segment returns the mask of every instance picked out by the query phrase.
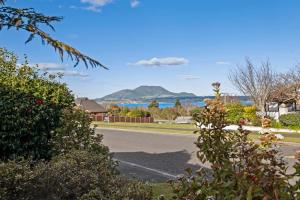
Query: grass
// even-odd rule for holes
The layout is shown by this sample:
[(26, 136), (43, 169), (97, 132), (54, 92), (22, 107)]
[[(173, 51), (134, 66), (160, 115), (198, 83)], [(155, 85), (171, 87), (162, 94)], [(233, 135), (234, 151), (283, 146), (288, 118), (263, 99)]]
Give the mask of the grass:
[[(300, 143), (300, 133), (298, 137), (296, 134), (290, 133), (277, 133), (275, 134), (280, 134), (284, 136), (284, 138), (283, 142), (289, 142)], [(254, 140), (258, 140), (260, 136), (258, 133), (251, 133), (249, 136), (250, 139)]]
[(118, 127), (142, 127), (153, 128), (157, 128), (162, 129), (160, 128), (177, 129), (188, 129), (193, 130), (195, 129), (195, 125), (191, 124), (177, 124), (165, 123), (161, 124), (155, 123), (134, 123), (116, 122), (112, 123), (104, 122), (93, 122), (93, 124), (96, 124), (102, 126), (113, 127), (117, 126)]
[[(93, 122), (93, 124), (97, 125), (98, 127), (119, 129), (134, 130), (144, 132), (151, 132), (166, 133), (187, 134), (193, 134), (193, 131), (197, 130), (193, 124), (168, 124), (146, 123), (130, 123), (118, 122), (114, 123), (100, 122)], [(279, 133), (281, 134), (286, 138), (282, 141), (285, 142), (291, 142), (300, 143), (300, 134), (298, 133)], [(249, 138), (254, 140), (258, 140), (260, 136), (258, 133), (252, 132), (249, 136)]]
[(99, 127), (108, 128), (123, 129), (130, 130), (134, 130), (144, 132), (149, 132), (168, 133), (188, 134), (192, 134), (194, 130), (197, 130), (194, 125), (190, 124), (167, 124), (147, 123), (131, 123), (117, 122), (113, 123), (101, 122), (93, 122), (93, 124), (98, 126)]
[(155, 200), (157, 200), (160, 195), (163, 195), (164, 196), (166, 200), (168, 199), (172, 199), (172, 190), (171, 186), (167, 183), (153, 183), (152, 186), (153, 191), (153, 195), (152, 199)]

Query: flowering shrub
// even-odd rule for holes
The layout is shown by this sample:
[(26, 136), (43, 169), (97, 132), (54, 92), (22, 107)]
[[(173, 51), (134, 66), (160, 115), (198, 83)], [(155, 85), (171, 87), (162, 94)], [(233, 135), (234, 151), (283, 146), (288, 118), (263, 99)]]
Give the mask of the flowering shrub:
[(260, 145), (248, 140), (247, 136), (250, 132), (243, 130), (240, 126), (239, 131), (232, 131), (224, 130), (224, 127), (228, 125), (226, 118), (226, 110), (220, 98), (220, 83), (213, 84), (216, 98), (212, 100), (206, 100), (206, 106), (195, 118), (202, 128), (196, 132), (199, 136), (195, 144), (198, 148), (197, 156), (202, 163), (208, 162), (211, 166), (211, 170), (200, 169), (195, 175), (189, 169), (186, 176), (172, 182), (173, 190), (175, 194), (174, 199), (203, 200), (229, 200), (236, 199), (247, 200), (262, 199), (264, 200), (299, 199), (296, 193), (296, 187), (290, 185), (288, 181), (292, 177), (298, 174), (290, 175), (286, 172), (287, 167), (285, 162), (279, 154), (276, 145), (272, 142), (277, 140), (276, 136), (272, 134), (267, 134), (263, 136)]
[(73, 106), (73, 97), (68, 89), (66, 85), (56, 82), (53, 76), (48, 76), (45, 74), (40, 74), (37, 69), (29, 66), (26, 61), (22, 66), (17, 65), (17, 59), (15, 55), (0, 48), (0, 136), (0, 160), (14, 159), (19, 156), (28, 157), (35, 159), (48, 159), (52, 156), (52, 152), (50, 142), (51, 136), (54, 131), (59, 125), (59, 119), (62, 109)]

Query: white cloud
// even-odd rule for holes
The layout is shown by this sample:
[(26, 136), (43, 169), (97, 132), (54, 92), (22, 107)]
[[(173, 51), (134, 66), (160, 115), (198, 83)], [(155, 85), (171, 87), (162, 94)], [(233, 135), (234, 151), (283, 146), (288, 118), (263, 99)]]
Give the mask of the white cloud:
[(202, 78), (200, 76), (194, 75), (179, 75), (180, 78), (186, 80), (196, 80)]
[(221, 65), (230, 65), (232, 63), (225, 61), (217, 61), (216, 64)]
[(47, 72), (50, 74), (62, 74), (65, 76), (82, 77), (86, 77), (90, 76), (88, 74), (77, 71), (61, 70), (52, 70)]
[(131, 3), (130, 4), (132, 8), (135, 8), (139, 6), (140, 2), (139, 0), (131, 0)]
[(39, 69), (46, 71), (57, 70), (66, 70), (64, 69), (68, 66), (64, 64), (54, 63), (38, 63), (33, 65), (37, 65)]
[(141, 60), (134, 63), (130, 63), (129, 65), (142, 66), (172, 66), (188, 64), (189, 61), (187, 59), (183, 58), (176, 57), (172, 57), (158, 58), (155, 57), (147, 60)]
[(113, 1), (111, 0), (79, 0), (83, 3), (88, 3), (92, 5), (93, 6), (100, 6), (98, 7), (105, 6), (107, 4), (111, 3)]
[(113, 2), (113, 0), (80, 0), (81, 3), (85, 3), (89, 5), (90, 6), (84, 7), (76, 7), (74, 8), (78, 8), (90, 11), (97, 12), (101, 12), (101, 7), (102, 7), (108, 4)]
[(87, 73), (83, 73), (75, 70), (68, 70), (66, 69), (68, 65), (64, 64), (56, 63), (39, 63), (35, 64), (31, 64), (29, 65), (36, 66), (40, 69), (48, 73), (48, 74), (52, 74), (54, 75), (58, 74), (62, 74), (65, 76), (71, 76), (76, 77), (85, 78), (89, 76)]

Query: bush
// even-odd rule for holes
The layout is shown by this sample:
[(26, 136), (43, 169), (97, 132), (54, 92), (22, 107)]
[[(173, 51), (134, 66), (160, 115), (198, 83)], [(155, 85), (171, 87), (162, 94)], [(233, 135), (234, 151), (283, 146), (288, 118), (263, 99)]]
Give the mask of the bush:
[(244, 116), (243, 117), (244, 111), (244, 106), (239, 103), (229, 103), (231, 104), (227, 104), (225, 105), (226, 111), (226, 119), (231, 123), (238, 123)]
[(194, 117), (201, 113), (202, 108), (198, 107), (193, 108), (190, 112), (190, 114), (193, 118)]
[(247, 120), (252, 122), (256, 120), (257, 120), (258, 116), (257, 118), (256, 112), (257, 108), (256, 110), (256, 106), (245, 106), (243, 109), (243, 118), (247, 119)]
[(38, 161), (36, 164), (29, 160), (13, 161), (0, 164), (0, 199), (7, 200), (15, 199), (34, 200), (41, 199), (50, 200), (54, 199), (69, 200), (79, 199), (84, 200), (119, 200), (128, 199), (138, 200), (142, 199), (151, 200), (151, 190), (148, 186), (136, 181), (130, 181), (123, 179), (117, 175), (115, 168), (115, 163), (106, 155), (93, 153), (85, 151), (72, 151), (66, 154), (57, 156), (47, 163)]
[(60, 83), (55, 80), (55, 76), (49, 76), (45, 74), (40, 74), (37, 69), (28, 65), (26, 61), (22, 66), (17, 66), (17, 59), (15, 55), (0, 48), (0, 119), (1, 123), (0, 130), (0, 160), (14, 159), (20, 156), (27, 158), (31, 157), (34, 159), (51, 159), (52, 153), (50, 142), (52, 134), (59, 125), (59, 119), (64, 108), (72, 107), (74, 99), (66, 85)]
[(127, 116), (127, 115), (130, 111), (131, 110), (127, 107), (123, 107), (120, 112), (119, 115), (123, 117)]
[(280, 123), (284, 126), (291, 127), (299, 127), (300, 129), (300, 114), (287, 114), (285, 115), (281, 115), (279, 118)]
[(151, 116), (150, 112), (144, 110), (140, 108), (135, 108), (133, 109), (129, 112), (128, 112), (126, 116), (131, 117), (149, 117)]
[(271, 122), (271, 127), (274, 128), (282, 128), (282, 124), (281, 123), (276, 121), (276, 120), (273, 119)]
[(54, 132), (52, 136), (51, 141), (52, 151), (56, 154), (63, 153), (67, 153), (73, 150), (86, 150), (103, 154), (108, 154), (108, 148), (103, 145), (102, 142), (103, 136), (95, 133), (95, 129), (91, 127), (91, 119), (88, 114), (83, 111), (79, 109), (65, 109), (60, 119), (59, 126)]

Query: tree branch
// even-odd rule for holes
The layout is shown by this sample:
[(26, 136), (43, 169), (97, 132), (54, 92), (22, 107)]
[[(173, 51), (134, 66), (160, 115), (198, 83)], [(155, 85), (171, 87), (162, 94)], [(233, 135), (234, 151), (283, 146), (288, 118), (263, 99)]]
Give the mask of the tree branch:
[[(39, 28), (41, 24), (51, 28), (54, 32), (55, 30), (51, 23), (61, 21), (63, 17), (51, 16), (45, 16), (44, 14), (35, 12), (35, 10), (31, 8), (21, 9), (9, 7), (0, 7), (0, 30), (4, 28), (10, 29), (11, 28), (16, 28), (17, 30), (21, 29), (31, 33), (25, 43), (29, 42), (36, 36), (40, 37), (44, 45), (46, 43), (52, 46), (59, 55), (62, 61), (65, 53), (69, 55), (72, 60), (75, 60), (75, 66), (77, 66), (80, 61), (83, 61), (87, 69), (90, 64), (91, 67), (95, 67), (99, 66), (108, 69), (98, 61), (82, 53), (76, 49), (69, 45), (53, 38), (48, 34)], [(5, 0), (0, 0), (0, 5), (5, 3)]]

